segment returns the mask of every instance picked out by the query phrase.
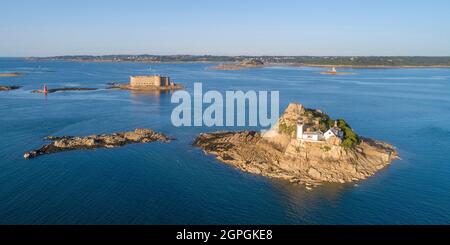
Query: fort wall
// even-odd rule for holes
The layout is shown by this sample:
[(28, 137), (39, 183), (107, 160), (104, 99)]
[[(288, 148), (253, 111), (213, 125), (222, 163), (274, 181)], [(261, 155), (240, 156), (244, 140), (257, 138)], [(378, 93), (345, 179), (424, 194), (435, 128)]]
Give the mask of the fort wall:
[(165, 77), (154, 75), (156, 76), (134, 76), (130, 77), (130, 86), (133, 87), (166, 87), (171, 85), (171, 81), (169, 77)]

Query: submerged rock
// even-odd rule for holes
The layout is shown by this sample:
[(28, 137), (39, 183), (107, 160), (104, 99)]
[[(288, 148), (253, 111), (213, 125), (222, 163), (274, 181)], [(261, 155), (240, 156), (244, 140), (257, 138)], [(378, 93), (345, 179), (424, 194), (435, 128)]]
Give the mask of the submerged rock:
[[(204, 133), (199, 135), (192, 144), (203, 149), (206, 153), (215, 155), (220, 161), (231, 165), (243, 171), (264, 176), (288, 180), (292, 183), (299, 183), (314, 186), (325, 182), (334, 183), (345, 183), (365, 179), (391, 163), (397, 156), (397, 152), (393, 146), (380, 141), (359, 137), (357, 142), (350, 146), (340, 140), (333, 140), (313, 141), (297, 139), (295, 127), (299, 120), (310, 123), (310, 127), (319, 129), (324, 126), (322, 121), (329, 120), (328, 116), (321, 111), (305, 109), (301, 104), (291, 104), (275, 126), (264, 134), (252, 131)], [(347, 134), (354, 133), (347, 128)]]
[(6, 91), (15, 90), (21, 88), (21, 86), (8, 86), (0, 85), (0, 91)]
[(165, 142), (166, 143), (171, 141), (172, 139), (165, 135), (149, 129), (136, 129), (135, 131), (114, 133), (110, 135), (102, 134), (104, 135), (95, 135), (84, 137), (65, 136), (59, 137), (50, 136), (46, 139), (54, 142), (32, 151), (24, 153), (24, 159), (30, 159), (41, 155), (73, 150), (82, 149), (111, 148), (123, 146), (127, 144), (140, 143), (145, 143), (157, 141)]

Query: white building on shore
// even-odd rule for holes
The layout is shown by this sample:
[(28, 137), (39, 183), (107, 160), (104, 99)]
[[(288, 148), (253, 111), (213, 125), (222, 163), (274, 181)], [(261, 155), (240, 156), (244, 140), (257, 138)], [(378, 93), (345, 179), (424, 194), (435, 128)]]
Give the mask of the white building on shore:
[(324, 139), (324, 134), (321, 132), (320, 131), (316, 132), (305, 132), (304, 130), (304, 126), (303, 124), (299, 124), (298, 126), (297, 124), (297, 139), (299, 140), (316, 141), (320, 141)]
[(304, 129), (304, 124), (298, 124), (297, 127), (297, 140), (302, 141), (309, 141), (313, 142), (326, 141), (333, 137), (336, 137), (342, 140), (344, 135), (341, 129), (335, 125), (335, 126), (324, 133), (320, 131), (312, 132), (305, 132)]

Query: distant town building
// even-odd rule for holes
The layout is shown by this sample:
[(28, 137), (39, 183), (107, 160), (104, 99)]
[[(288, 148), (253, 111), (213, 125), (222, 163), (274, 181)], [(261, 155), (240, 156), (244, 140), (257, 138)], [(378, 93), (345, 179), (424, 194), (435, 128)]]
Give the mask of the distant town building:
[(175, 84), (171, 81), (170, 77), (166, 77), (157, 75), (152, 75), (150, 76), (131, 76), (130, 79), (130, 86), (133, 88), (154, 87), (167, 87), (172, 86)]

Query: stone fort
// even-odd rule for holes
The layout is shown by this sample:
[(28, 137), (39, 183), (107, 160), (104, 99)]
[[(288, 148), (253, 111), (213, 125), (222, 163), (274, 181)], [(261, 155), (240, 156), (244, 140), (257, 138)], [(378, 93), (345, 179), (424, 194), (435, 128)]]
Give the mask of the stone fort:
[(150, 76), (131, 76), (130, 79), (130, 86), (134, 88), (145, 87), (168, 87), (173, 85), (173, 83), (170, 78), (171, 77), (166, 77), (158, 75), (152, 75)]

